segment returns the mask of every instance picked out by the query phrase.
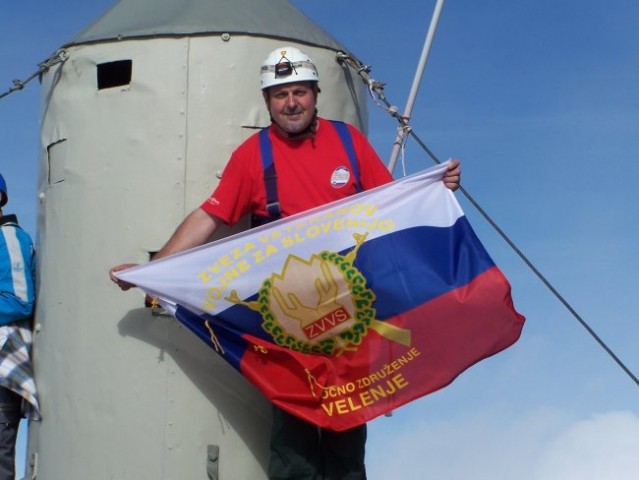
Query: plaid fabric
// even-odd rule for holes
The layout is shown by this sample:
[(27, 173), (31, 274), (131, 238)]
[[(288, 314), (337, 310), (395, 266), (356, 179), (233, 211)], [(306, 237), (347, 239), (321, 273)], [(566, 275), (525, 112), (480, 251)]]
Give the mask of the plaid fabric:
[(31, 239), (19, 226), (15, 215), (0, 216), (0, 264), (2, 271), (0, 278), (0, 336), (0, 385), (15, 392), (23, 398), (23, 414), (30, 419), (39, 419), (39, 407), (30, 355), (32, 342), (31, 319), (33, 310), (35, 291), (34, 280), (35, 274), (34, 251)]
[(40, 420), (38, 397), (34, 379), (30, 353), (32, 342), (32, 332), (29, 318), (0, 328), (0, 385), (13, 391), (23, 397), (23, 412), (25, 417), (35, 420)]

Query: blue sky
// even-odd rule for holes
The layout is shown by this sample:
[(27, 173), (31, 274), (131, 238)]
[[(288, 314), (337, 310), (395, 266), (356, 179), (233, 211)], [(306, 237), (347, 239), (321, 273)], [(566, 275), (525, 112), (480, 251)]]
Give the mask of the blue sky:
[[(454, 155), (463, 161), (463, 186), (635, 374), (639, 374), (638, 276), (639, 246), (637, 240), (639, 191), (634, 184), (639, 168), (639, 4), (634, 0), (579, 0), (463, 1), (447, 0), (411, 120), (414, 131), (442, 160)], [(635, 479), (639, 473), (639, 388), (609, 357), (477, 213), (461, 194), (456, 194), (479, 236), (512, 284), (516, 308), (528, 318), (522, 337), (512, 348), (465, 371), (451, 386), (370, 423), (368, 458), (370, 479), (522, 480)], [(388, 100), (403, 111), (435, 2), (431, 0), (379, 1), (295, 0), (294, 4), (353, 51), (365, 63), (372, 66), (372, 77), (386, 83)], [(114, 3), (108, 0), (50, 2), (26, 0), (4, 4), (0, 25), (0, 93), (9, 89), (14, 78), (24, 79), (36, 70), (38, 64)], [(35, 233), (40, 90), (36, 79), (22, 91), (0, 100), (0, 169), (9, 183), (11, 201), (7, 210), (18, 213), (28, 231)], [(389, 158), (396, 132), (394, 121), (371, 103), (370, 139), (384, 160)], [(409, 173), (433, 164), (410, 139), (405, 153)]]

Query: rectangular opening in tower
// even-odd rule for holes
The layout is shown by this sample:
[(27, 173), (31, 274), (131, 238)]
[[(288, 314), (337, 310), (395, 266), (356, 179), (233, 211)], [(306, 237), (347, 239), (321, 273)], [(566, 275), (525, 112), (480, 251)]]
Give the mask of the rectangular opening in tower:
[(99, 90), (128, 85), (131, 83), (132, 73), (132, 60), (120, 60), (99, 64), (97, 66), (97, 84)]

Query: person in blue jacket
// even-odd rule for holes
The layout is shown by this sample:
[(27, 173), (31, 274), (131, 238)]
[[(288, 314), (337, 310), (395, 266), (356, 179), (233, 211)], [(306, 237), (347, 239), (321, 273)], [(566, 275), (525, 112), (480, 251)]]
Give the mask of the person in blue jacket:
[(20, 419), (26, 415), (34, 419), (38, 419), (38, 402), (30, 356), (32, 337), (31, 330), (35, 296), (35, 251), (31, 238), (19, 225), (16, 215), (5, 215), (2, 210), (8, 201), (8, 189), (4, 178), (0, 173), (0, 480), (15, 480), (15, 446)]

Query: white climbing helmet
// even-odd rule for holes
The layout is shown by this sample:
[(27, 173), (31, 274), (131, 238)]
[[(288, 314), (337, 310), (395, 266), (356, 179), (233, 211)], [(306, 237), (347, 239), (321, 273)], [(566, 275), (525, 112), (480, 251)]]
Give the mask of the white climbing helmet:
[(261, 80), (261, 89), (263, 90), (272, 86), (296, 82), (309, 81), (319, 82), (319, 76), (316, 67), (308, 55), (297, 48), (290, 46), (286, 46), (277, 49), (271, 52), (263, 63), (260, 70)]

